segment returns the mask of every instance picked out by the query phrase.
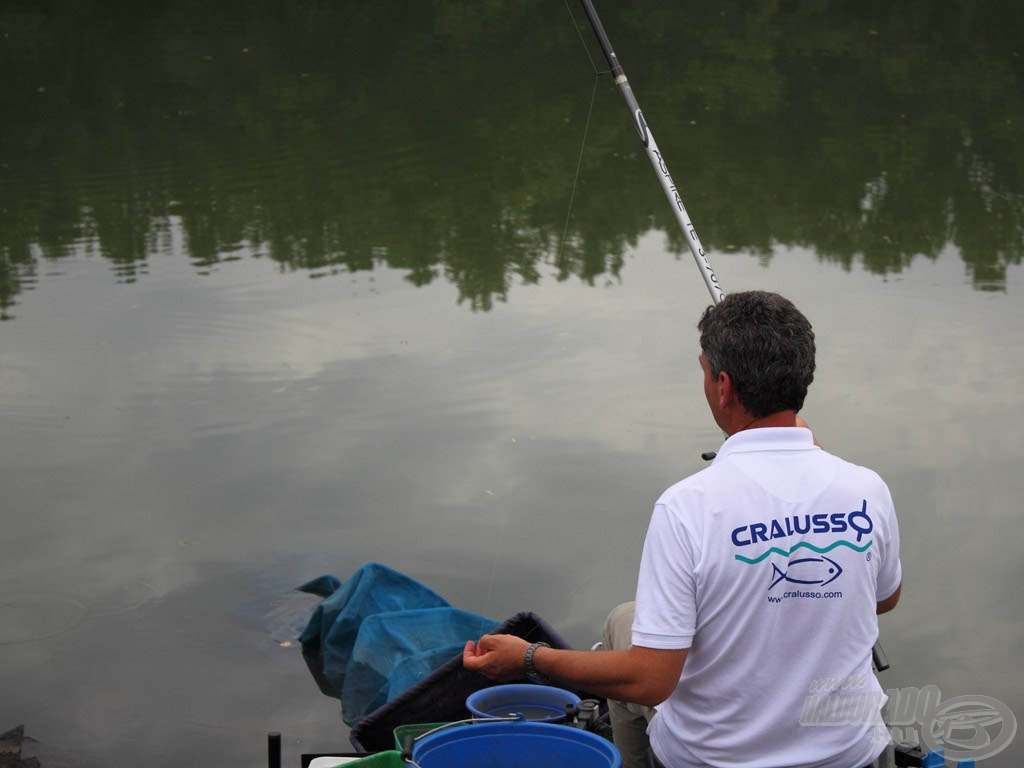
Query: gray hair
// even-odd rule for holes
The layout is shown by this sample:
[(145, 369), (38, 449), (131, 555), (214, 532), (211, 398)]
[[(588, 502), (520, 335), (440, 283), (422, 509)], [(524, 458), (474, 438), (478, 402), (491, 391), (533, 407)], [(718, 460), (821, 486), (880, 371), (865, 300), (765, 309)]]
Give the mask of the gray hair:
[(805, 316), (787, 299), (778, 294), (761, 291), (730, 293), (720, 302), (707, 308), (698, 323), (701, 349), (714, 376), (724, 370), (731, 378), (740, 403), (757, 419), (784, 410), (800, 411), (815, 371), (815, 344), (812, 326)]

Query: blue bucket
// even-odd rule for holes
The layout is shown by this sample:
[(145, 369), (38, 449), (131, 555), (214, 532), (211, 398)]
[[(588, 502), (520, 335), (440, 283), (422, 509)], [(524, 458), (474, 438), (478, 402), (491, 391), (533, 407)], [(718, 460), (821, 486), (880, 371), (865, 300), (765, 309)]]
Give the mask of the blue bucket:
[(567, 706), (579, 706), (580, 697), (569, 691), (551, 686), (528, 684), (507, 684), (485, 688), (472, 693), (466, 700), (466, 707), (474, 716), (483, 718), (494, 717), (508, 717), (514, 714), (522, 714), (526, 720), (544, 722), (559, 722), (565, 719)]
[(415, 741), (412, 750), (412, 760), (421, 768), (563, 768), (622, 768), (621, 755), (611, 742), (589, 731), (552, 723), (523, 721), (482, 722), (438, 731)]

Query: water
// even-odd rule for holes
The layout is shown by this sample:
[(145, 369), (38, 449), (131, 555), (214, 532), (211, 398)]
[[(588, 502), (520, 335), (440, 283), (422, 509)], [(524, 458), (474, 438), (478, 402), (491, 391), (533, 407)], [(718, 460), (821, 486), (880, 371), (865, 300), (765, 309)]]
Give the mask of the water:
[[(344, 578), (364, 562), (379, 559), (424, 581), (461, 608), (498, 618), (533, 609), (579, 648), (595, 642), (607, 609), (630, 596), (650, 503), (721, 441), (702, 399), (694, 322), (709, 299), (613, 85), (601, 79), (588, 123), (594, 73), (564, 5), (430, 4), (219, 3), (216, 8), (64, 4), (0, 9), (5, 114), (0, 143), (0, 485), (4, 497), (0, 559), (0, 731), (24, 722), (45, 767), (216, 760), (228, 766), (263, 762), (266, 731), (282, 731), (287, 765), (301, 752), (348, 748), (336, 701), (320, 696), (290, 636), (312, 604), (292, 588), (324, 572)], [(886, 687), (937, 685), (944, 696), (991, 696), (1024, 713), (1016, 664), (1021, 633), (1017, 517), (1024, 449), (1015, 407), (1023, 384), (1021, 27), (1014, 5), (803, 9), (721, 5), (701, 10), (654, 2), (599, 10), (726, 291), (758, 287), (789, 294), (816, 325), (820, 367), (804, 413), (827, 449), (879, 470), (891, 485), (903, 528), (904, 600), (881, 621)], [(1024, 753), (1016, 742), (983, 765), (1015, 767)], [(586, 143), (571, 211), (568, 207), (586, 127)]]
[(538, 706), (525, 706), (513, 705), (513, 710), (507, 706), (503, 707), (499, 707), (488, 710), (487, 714), (492, 717), (521, 717), (527, 720), (552, 721), (565, 717), (565, 712), (550, 707)]

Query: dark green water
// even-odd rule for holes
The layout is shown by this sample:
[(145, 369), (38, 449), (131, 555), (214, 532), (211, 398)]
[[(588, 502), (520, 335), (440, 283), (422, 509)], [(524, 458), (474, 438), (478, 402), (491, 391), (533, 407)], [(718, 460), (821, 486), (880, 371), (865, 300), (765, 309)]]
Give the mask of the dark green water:
[[(349, 748), (336, 702), (320, 695), (290, 638), (304, 614), (288, 590), (323, 572), (344, 578), (365, 560), (381, 560), (427, 582), (458, 606), (499, 618), (534, 609), (581, 648), (596, 640), (607, 609), (630, 596), (650, 503), (721, 440), (702, 400), (694, 323), (709, 299), (619, 96), (604, 68), (576, 4), (499, 2), (3, 3), (0, 7), (0, 104), (0, 489), (0, 731), (24, 722), (46, 767), (158, 763), (262, 764), (265, 732), (283, 731), (287, 765), (303, 751)], [(1024, 714), (1018, 666), (1021, 631), (1019, 516), (1024, 448), (1018, 404), (1024, 381), (1024, 86), (1024, 17), (1015, 3), (728, 3), (697, 7), (654, 0), (598, 8), (725, 290), (764, 288), (789, 294), (809, 315), (819, 336), (819, 371), (805, 414), (823, 445), (889, 479), (904, 528), (904, 602), (881, 621), (888, 687), (936, 685), (945, 696), (992, 696)], [(1015, 768), (1024, 752), (1017, 741), (982, 765)]]

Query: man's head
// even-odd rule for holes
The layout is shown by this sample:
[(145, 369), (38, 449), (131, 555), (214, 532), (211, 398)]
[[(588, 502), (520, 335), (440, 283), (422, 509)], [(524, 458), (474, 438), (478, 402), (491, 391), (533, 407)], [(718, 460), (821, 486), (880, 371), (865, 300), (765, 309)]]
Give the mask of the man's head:
[(814, 335), (810, 322), (790, 301), (775, 293), (751, 291), (729, 294), (720, 302), (706, 309), (698, 324), (701, 348), (712, 377), (716, 377), (723, 371), (727, 373), (740, 404), (753, 417), (760, 418), (782, 411), (800, 411), (815, 370), (815, 350)]

